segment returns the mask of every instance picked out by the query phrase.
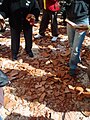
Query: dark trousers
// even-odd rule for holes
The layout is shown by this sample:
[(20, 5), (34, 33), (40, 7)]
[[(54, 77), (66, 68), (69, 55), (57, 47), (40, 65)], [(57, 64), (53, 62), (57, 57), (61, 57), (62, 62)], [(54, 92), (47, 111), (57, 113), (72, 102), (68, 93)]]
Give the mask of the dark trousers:
[[(20, 44), (20, 35), (21, 31), (20, 30), (16, 30), (12, 28), (11, 29), (11, 49), (12, 55), (16, 54), (17, 55), (19, 50)], [(23, 32), (25, 40), (25, 49), (28, 53), (31, 49), (32, 47), (32, 28), (30, 25), (30, 29), (23, 29)]]
[(51, 20), (51, 28), (52, 36), (58, 36), (58, 32), (57, 19), (57, 12), (47, 11), (49, 10), (43, 10), (43, 14), (40, 26), (39, 32), (42, 36), (43, 34), (44, 36), (47, 26), (48, 28), (49, 20)]
[(40, 9), (43, 9), (43, 0), (37, 0), (39, 5)]

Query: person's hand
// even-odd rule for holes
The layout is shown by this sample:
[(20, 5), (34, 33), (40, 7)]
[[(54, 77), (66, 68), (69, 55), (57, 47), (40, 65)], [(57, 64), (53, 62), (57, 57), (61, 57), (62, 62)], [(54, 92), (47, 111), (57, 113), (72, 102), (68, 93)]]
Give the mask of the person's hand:
[(33, 26), (35, 22), (35, 16), (32, 14), (28, 14), (26, 17), (26, 19), (30, 24), (31, 25)]
[(78, 26), (77, 24), (76, 30), (77, 32), (81, 32), (85, 31), (90, 30), (90, 29), (89, 25), (83, 24), (79, 24)]
[(6, 26), (5, 21), (2, 15), (0, 13), (0, 26), (1, 30), (5, 30)]
[(80, 31), (85, 31), (89, 30), (89, 25), (84, 24), (81, 24), (77, 25), (76, 29)]

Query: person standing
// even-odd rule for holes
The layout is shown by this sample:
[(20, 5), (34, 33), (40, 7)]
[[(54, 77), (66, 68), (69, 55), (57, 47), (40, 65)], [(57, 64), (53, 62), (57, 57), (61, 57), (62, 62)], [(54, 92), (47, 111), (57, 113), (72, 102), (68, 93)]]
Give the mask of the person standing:
[[(83, 30), (83, 29), (87, 31), (89, 31), (90, 29), (90, 25), (84, 25), (80, 24), (80, 26), (79, 24), (80, 28), (76, 30)], [(88, 77), (90, 81), (90, 64), (87, 68), (87, 71), (86, 72), (88, 76)], [(89, 15), (90, 15), (90, 14), (89, 13)]]
[[(82, 45), (83, 42), (86, 34), (86, 31), (82, 30), (84, 31), (78, 31), (71, 26), (71, 25), (67, 23), (67, 32), (68, 38), (70, 45), (70, 51), (71, 53), (69, 62), (69, 66), (70, 68), (69, 73), (71, 76), (75, 76), (76, 68), (77, 68), (77, 64), (81, 62), (80, 53), (80, 52)], [(90, 0), (68, 0), (70, 1), (66, 0), (68, 1), (68, 5), (66, 5), (66, 18), (71, 21), (78, 25), (80, 24), (87, 25), (89, 24), (89, 8)]]
[(43, 0), (43, 6), (44, 6), (43, 10), (43, 14), (42, 19), (40, 25), (39, 34), (35, 35), (34, 37), (35, 39), (40, 38), (45, 36), (45, 33), (47, 26), (48, 28), (49, 20), (51, 20), (51, 26), (52, 36), (53, 36), (51, 40), (52, 41), (56, 41), (58, 37), (58, 33), (57, 18), (57, 13), (60, 9), (59, 5), (58, 0)]
[(33, 57), (32, 46), (32, 26), (34, 25), (35, 17), (36, 15), (37, 17), (37, 12), (38, 6), (36, 4), (36, 0), (10, 0), (6, 1), (8, 0), (3, 0), (0, 11), (0, 20), (4, 20), (5, 18), (9, 18), (9, 21), (11, 33), (11, 48), (12, 56), (12, 60), (17, 60), (17, 55), (19, 50), (20, 42), (20, 34), (23, 30), (25, 41), (25, 49), (26, 53), (30, 56), (28, 57)]

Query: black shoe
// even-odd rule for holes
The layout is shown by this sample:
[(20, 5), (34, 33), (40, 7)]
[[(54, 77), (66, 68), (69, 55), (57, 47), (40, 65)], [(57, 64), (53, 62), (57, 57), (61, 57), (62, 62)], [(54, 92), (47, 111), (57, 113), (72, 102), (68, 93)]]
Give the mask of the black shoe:
[(76, 75), (75, 70), (76, 69), (72, 69), (70, 68), (69, 72), (70, 76), (74, 77)]
[(29, 52), (28, 53), (29, 57), (34, 57), (33, 52), (31, 51)]
[(13, 61), (17, 60), (17, 55), (12, 55), (12, 61)]

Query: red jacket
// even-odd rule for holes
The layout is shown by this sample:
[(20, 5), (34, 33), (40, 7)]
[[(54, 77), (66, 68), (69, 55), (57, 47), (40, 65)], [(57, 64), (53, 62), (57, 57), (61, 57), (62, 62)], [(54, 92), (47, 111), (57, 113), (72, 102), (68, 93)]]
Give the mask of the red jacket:
[(44, 9), (52, 11), (56, 11), (60, 10), (60, 6), (59, 5), (58, 0), (43, 0), (44, 5)]

